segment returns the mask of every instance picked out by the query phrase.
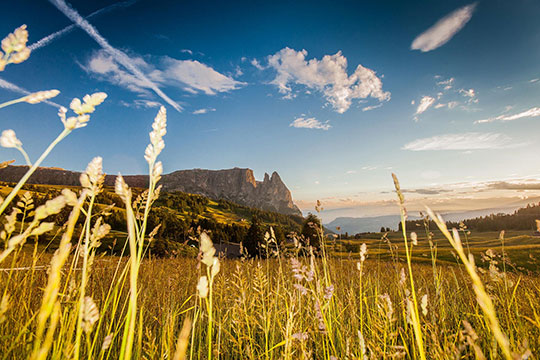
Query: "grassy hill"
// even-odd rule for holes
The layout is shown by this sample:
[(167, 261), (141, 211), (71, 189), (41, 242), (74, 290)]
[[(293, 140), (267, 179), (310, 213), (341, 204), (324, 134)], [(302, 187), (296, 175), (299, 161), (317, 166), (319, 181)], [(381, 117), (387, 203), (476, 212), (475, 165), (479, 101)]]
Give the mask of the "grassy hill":
[[(304, 219), (299, 216), (282, 214), (241, 205), (225, 200), (213, 200), (200, 195), (177, 192), (161, 193), (158, 200), (153, 204), (149, 219), (149, 230), (160, 224), (156, 238), (165, 242), (165, 248), (170, 247), (174, 243), (187, 244), (194, 236), (198, 230), (204, 230), (210, 232), (215, 242), (238, 243), (242, 241), (252, 221), (256, 217), (264, 229), (268, 230), (270, 226), (274, 229), (277, 235), (283, 237), (290, 232), (298, 232), (301, 228)], [(110, 224), (113, 230), (109, 236), (102, 241), (102, 250), (117, 253), (122, 250), (126, 234), (125, 213), (123, 201), (114, 193), (114, 187), (105, 187), (103, 191), (96, 199), (96, 208), (108, 214), (104, 221)], [(19, 198), (25, 193), (29, 194), (33, 200), (34, 206), (38, 206), (60, 194), (62, 188), (69, 188), (74, 191), (79, 191), (81, 187), (50, 185), (36, 185), (26, 184), (20, 193)], [(59, 240), (57, 236), (49, 235), (40, 237), (40, 244), (50, 244), (49, 248), (55, 249), (55, 243)], [(12, 190), (14, 183), (0, 182), (0, 196), (4, 197)], [(55, 223), (64, 224), (70, 211), (66, 208), (54, 218)], [(135, 203), (142, 203), (144, 189), (133, 188)]]

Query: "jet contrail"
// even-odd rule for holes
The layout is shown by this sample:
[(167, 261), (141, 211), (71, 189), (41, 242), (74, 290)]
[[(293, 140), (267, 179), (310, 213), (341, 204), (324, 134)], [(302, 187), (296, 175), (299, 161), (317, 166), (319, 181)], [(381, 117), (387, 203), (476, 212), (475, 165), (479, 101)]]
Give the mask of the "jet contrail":
[[(72, 31), (77, 27), (75, 24), (71, 24), (63, 29), (51, 34), (28, 46), (32, 52), (47, 45), (56, 39)], [(100, 14), (112, 11), (120, 7), (128, 7), (140, 0), (130, 0), (119, 3), (111, 5), (96, 11), (87, 16), (86, 19), (92, 18)]]
[(91, 37), (107, 52), (112, 56), (114, 60), (130, 71), (144, 83), (148, 87), (151, 89), (166, 102), (179, 112), (182, 112), (182, 107), (171, 99), (162, 91), (142, 72), (138, 68), (125, 53), (113, 47), (97, 30), (97, 29), (86, 20), (75, 10), (71, 7), (63, 0), (48, 0), (56, 7), (67, 17), (83, 30)]
[[(31, 94), (31, 92), (16, 85), (0, 78), (0, 88), (1, 88), (15, 92), (23, 95), (27, 95)], [(62, 106), (58, 104), (48, 100), (43, 102), (47, 104), (58, 108)]]

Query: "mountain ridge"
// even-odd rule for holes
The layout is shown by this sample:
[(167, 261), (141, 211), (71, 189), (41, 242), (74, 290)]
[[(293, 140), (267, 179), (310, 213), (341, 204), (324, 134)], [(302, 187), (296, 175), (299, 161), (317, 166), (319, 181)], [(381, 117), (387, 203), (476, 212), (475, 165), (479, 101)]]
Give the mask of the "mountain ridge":
[[(271, 176), (266, 173), (262, 181), (256, 180), (253, 171), (248, 168), (237, 168), (217, 170), (198, 169), (178, 170), (162, 176), (160, 183), (166, 192), (180, 191), (188, 193), (203, 195), (213, 199), (226, 199), (244, 205), (291, 215), (301, 215), (299, 208), (294, 204), (291, 193), (277, 172), (273, 172)], [(28, 179), (28, 184), (76, 186), (80, 185), (79, 179), (81, 172), (72, 171), (59, 168), (41, 167)], [(12, 166), (0, 169), (0, 180), (7, 182), (17, 182), (28, 170), (27, 166)], [(129, 186), (145, 188), (148, 184), (148, 175), (124, 175), (124, 179)], [(106, 175), (105, 185), (113, 187), (117, 175)]]

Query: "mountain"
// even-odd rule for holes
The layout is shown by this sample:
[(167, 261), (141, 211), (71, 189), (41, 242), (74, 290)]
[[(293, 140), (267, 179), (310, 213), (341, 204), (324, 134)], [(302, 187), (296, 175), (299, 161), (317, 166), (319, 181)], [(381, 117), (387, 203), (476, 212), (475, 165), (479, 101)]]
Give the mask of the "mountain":
[[(164, 191), (179, 191), (206, 196), (212, 199), (225, 199), (246, 206), (292, 215), (301, 215), (300, 209), (293, 202), (291, 193), (276, 171), (270, 176), (266, 173), (263, 181), (256, 181), (252, 169), (244, 168), (235, 168), (223, 170), (206, 170), (202, 169), (182, 170), (163, 175), (160, 181)], [(32, 184), (76, 186), (80, 185), (79, 178), (81, 173), (57, 168), (47, 168), (43, 167), (37, 169), (27, 183)], [(28, 170), (28, 166), (9, 166), (0, 170), (0, 181), (11, 182), (17, 182)], [(129, 175), (124, 177), (127, 184), (133, 187), (146, 187), (148, 183), (148, 175)], [(113, 186), (116, 178), (114, 175), (106, 175), (105, 185)]]
[[(385, 215), (387, 216), (367, 217), (358, 218), (354, 217), (339, 217), (324, 225), (327, 228), (337, 233), (343, 233), (347, 232), (351, 235), (363, 232), (379, 232), (382, 227), (388, 227), (393, 230), (397, 229), (397, 225), (401, 220), (399, 215)], [(340, 231), (337, 231), (337, 227), (340, 227)]]
[[(368, 217), (339, 217), (324, 225), (329, 229), (337, 232), (336, 228), (341, 227), (341, 233), (347, 232), (350, 234), (354, 234), (364, 232), (376, 232), (380, 231), (381, 227), (388, 227), (395, 230), (401, 220), (399, 215), (384, 215), (386, 216)], [(509, 214), (523, 206), (522, 204), (511, 207), (480, 209), (461, 212), (443, 213), (440, 215), (447, 221), (458, 222), (464, 220), (500, 213)], [(421, 219), (417, 216), (413, 216), (409, 214), (408, 219), (412, 221)]]

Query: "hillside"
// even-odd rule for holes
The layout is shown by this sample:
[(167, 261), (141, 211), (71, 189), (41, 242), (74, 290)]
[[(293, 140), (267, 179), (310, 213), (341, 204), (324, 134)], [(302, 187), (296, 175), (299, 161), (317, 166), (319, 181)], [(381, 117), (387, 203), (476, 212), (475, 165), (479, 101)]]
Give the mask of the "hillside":
[[(284, 238), (285, 234), (294, 231), (299, 231), (304, 220), (301, 216), (289, 215), (263, 210), (242, 205), (226, 200), (214, 200), (201, 195), (191, 194), (178, 191), (161, 193), (160, 197), (154, 204), (149, 216), (149, 228), (153, 229), (156, 225), (160, 225), (156, 238), (169, 242), (180, 243), (186, 243), (200, 229), (209, 231), (212, 235), (214, 242), (239, 243), (245, 236), (253, 218), (257, 218), (266, 231), (271, 225), (279, 237)], [(124, 232), (126, 228), (125, 217), (122, 200), (114, 192), (114, 188), (106, 186), (96, 200), (96, 204), (99, 209), (108, 208), (109, 215), (105, 219), (111, 226), (118, 238), (125, 237)], [(36, 206), (60, 194), (61, 189), (65, 187), (57, 185), (40, 185), (30, 184), (24, 186), (21, 195), (26, 191), (30, 192)], [(58, 224), (63, 224), (67, 219), (70, 210), (65, 209), (53, 219)], [(5, 196), (15, 184), (13, 183), (0, 182), (0, 196)], [(142, 192), (143, 188), (132, 188), (135, 198)], [(80, 190), (78, 186), (67, 186), (73, 190)]]
[[(202, 169), (182, 170), (163, 175), (160, 183), (165, 191), (171, 192), (176, 191), (202, 195), (215, 200), (225, 199), (245, 206), (287, 214), (301, 216), (301, 212), (293, 202), (291, 193), (276, 171), (271, 176), (265, 174), (263, 181), (257, 181), (251, 169), (234, 168), (222, 170), (206, 170)], [(80, 173), (63, 169), (42, 167), (37, 169), (27, 182), (29, 184), (79, 186)], [(9, 166), (0, 170), (0, 181), (11, 182), (17, 182), (28, 171), (28, 166)], [(127, 175), (123, 177), (130, 186), (143, 188), (147, 186), (148, 180), (148, 175)], [(116, 175), (106, 175), (105, 185), (114, 186)]]

